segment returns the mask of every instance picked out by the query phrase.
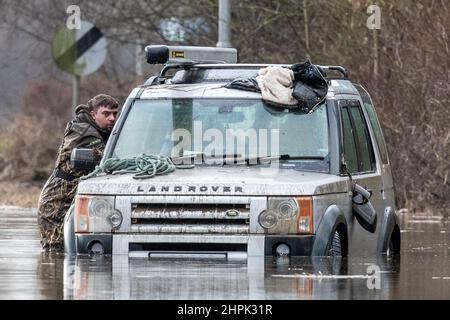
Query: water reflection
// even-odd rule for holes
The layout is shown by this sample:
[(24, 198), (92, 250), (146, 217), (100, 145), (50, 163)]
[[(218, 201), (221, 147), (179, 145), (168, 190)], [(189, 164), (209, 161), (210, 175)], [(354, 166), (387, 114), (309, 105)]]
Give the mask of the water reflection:
[[(0, 299), (194, 299), (199, 300), (218, 299), (450, 299), (450, 220), (437, 217), (412, 216), (401, 220), (402, 249), (400, 257), (394, 257), (366, 255), (352, 256), (345, 259), (311, 257), (284, 259), (264, 258), (251, 258), (246, 261), (147, 259), (139, 259), (125, 257), (97, 256), (74, 257), (40, 252), (39, 237), (36, 226), (35, 211), (0, 209), (0, 295)], [(367, 283), (373, 283), (369, 269), (373, 264), (379, 268), (379, 289), (370, 289)]]
[[(376, 260), (308, 257), (291, 259), (259, 258), (249, 258), (245, 261), (227, 261), (160, 259), (137, 259), (124, 256), (112, 257), (93, 256), (74, 259), (67, 258), (64, 263), (64, 299), (239, 299), (357, 299), (378, 298), (387, 299), (396, 294), (390, 284), (395, 282), (398, 274), (399, 260), (381, 256)], [(376, 263), (380, 268), (380, 286), (384, 290), (370, 290), (366, 285), (371, 276), (367, 271), (367, 266)]]
[(37, 261), (36, 274), (39, 286), (38, 287), (40, 295), (48, 299), (62, 299), (64, 296), (64, 270), (65, 272), (64, 264), (65, 258), (64, 254), (58, 254), (46, 252), (41, 252)]

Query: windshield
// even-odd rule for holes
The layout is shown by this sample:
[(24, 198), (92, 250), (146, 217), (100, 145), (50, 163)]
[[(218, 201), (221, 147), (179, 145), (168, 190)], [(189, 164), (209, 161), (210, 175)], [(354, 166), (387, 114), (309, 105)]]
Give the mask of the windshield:
[(280, 156), (280, 162), (302, 167), (308, 170), (329, 172), (328, 157), (329, 152), (328, 141), (328, 127), (327, 112), (325, 104), (320, 105), (315, 111), (309, 114), (304, 114), (285, 108), (278, 108), (267, 105), (261, 99), (193, 99), (136, 100), (126, 118), (113, 151), (112, 157), (127, 158), (146, 153), (176, 157), (199, 154), (221, 160), (209, 164), (223, 164), (225, 156), (238, 159), (263, 158), (269, 156)]

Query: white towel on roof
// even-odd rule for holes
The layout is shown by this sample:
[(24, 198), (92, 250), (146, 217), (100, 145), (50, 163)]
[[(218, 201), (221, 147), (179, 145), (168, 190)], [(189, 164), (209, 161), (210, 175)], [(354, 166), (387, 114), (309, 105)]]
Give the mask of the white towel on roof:
[(256, 80), (261, 91), (263, 100), (271, 102), (282, 105), (297, 105), (298, 101), (292, 96), (293, 88), (294, 75), (293, 71), (287, 68), (280, 67), (276, 66), (273, 66), (261, 69), (260, 69)]

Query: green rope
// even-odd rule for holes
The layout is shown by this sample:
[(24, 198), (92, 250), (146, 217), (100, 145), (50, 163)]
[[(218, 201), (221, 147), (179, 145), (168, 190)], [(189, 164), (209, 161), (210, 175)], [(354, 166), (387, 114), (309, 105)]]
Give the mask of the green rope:
[(186, 168), (175, 166), (171, 158), (165, 156), (146, 154), (140, 154), (142, 155), (131, 158), (126, 158), (122, 159), (118, 158), (109, 158), (101, 165), (96, 166), (93, 172), (80, 178), (83, 180), (98, 176), (98, 175), (103, 173), (110, 174), (121, 174), (134, 173), (133, 178), (138, 179), (142, 179), (151, 178), (157, 175), (160, 175), (172, 172), (177, 168)]

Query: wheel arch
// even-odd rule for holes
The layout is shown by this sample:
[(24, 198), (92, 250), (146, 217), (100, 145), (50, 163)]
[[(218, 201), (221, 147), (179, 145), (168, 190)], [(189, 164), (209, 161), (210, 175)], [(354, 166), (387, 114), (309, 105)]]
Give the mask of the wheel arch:
[(345, 256), (348, 252), (348, 239), (347, 222), (345, 218), (344, 214), (340, 208), (336, 205), (332, 205), (327, 208), (324, 214), (316, 232), (316, 235), (312, 251), (312, 256), (327, 256), (327, 249), (329, 245), (332, 240), (333, 236), (336, 231), (338, 232), (341, 239), (341, 243)]
[(401, 240), (400, 230), (394, 210), (390, 207), (385, 207), (384, 214), (380, 232), (377, 245), (377, 253), (386, 253), (389, 247), (389, 244), (392, 239), (393, 246), (394, 252), (400, 252)]

